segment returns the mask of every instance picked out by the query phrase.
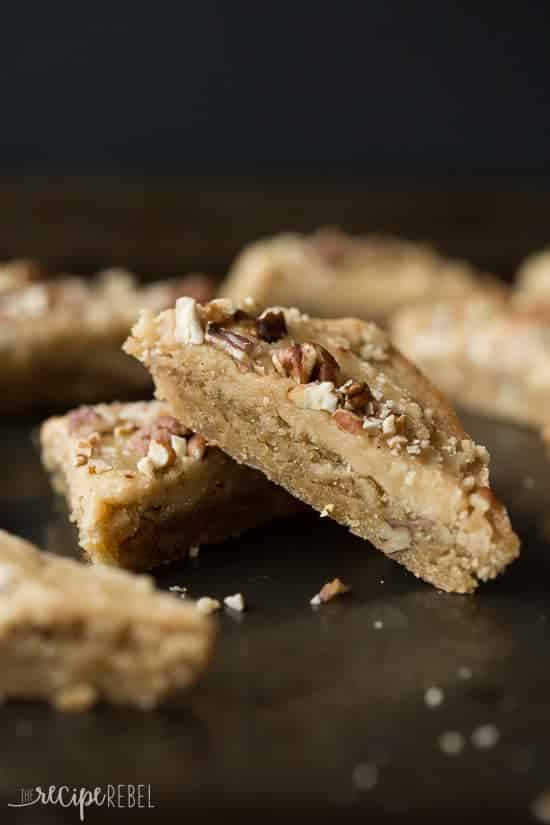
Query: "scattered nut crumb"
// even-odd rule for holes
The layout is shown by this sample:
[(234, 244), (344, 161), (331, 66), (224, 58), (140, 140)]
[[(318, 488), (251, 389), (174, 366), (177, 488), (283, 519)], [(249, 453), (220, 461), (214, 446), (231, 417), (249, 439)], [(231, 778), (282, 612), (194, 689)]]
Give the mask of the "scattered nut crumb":
[(224, 602), (225, 606), (231, 609), (239, 612), (243, 612), (246, 606), (244, 598), (241, 592), (236, 594), (231, 595), (224, 598)]
[(200, 551), (200, 547), (197, 545), (195, 546), (191, 546), (189, 549), (189, 558), (192, 559), (196, 559), (199, 555)]
[(458, 668), (457, 674), (459, 679), (463, 680), (467, 680), (471, 679), (472, 675), (472, 669), (467, 666), (462, 666)]
[(325, 603), (339, 596), (344, 595), (350, 592), (351, 588), (343, 583), (339, 578), (336, 578), (322, 586), (319, 593), (314, 596), (310, 601), (311, 605), (316, 606), (322, 603)]
[(447, 755), (458, 755), (463, 751), (464, 745), (464, 738), (462, 734), (456, 731), (447, 731), (440, 735), (439, 740), (439, 746), (442, 752)]
[(523, 480), (523, 484), (524, 488), (530, 490), (535, 489), (536, 485), (536, 482), (534, 478), (530, 477), (525, 477)]
[(196, 602), (196, 608), (201, 612), (205, 614), (210, 614), (220, 609), (222, 604), (216, 599), (207, 596), (199, 598)]
[(182, 586), (177, 585), (173, 585), (168, 588), (170, 592), (173, 592), (179, 594), (181, 598), (186, 598), (187, 588)]
[(479, 749), (487, 749), (495, 746), (498, 742), (500, 738), (500, 733), (497, 727), (493, 724), (486, 724), (481, 726), (480, 726), (473, 731), (471, 738), (472, 744)]
[(444, 693), (442, 689), (436, 686), (432, 686), (425, 691), (424, 699), (427, 706), (431, 708), (439, 707), (442, 703), (444, 699)]
[(383, 621), (381, 620), (375, 620), (373, 624), (373, 626), (375, 629), (379, 629), (383, 628)]
[(372, 762), (364, 762), (355, 766), (352, 773), (352, 782), (355, 789), (361, 791), (366, 791), (370, 790), (376, 786), (378, 779), (378, 769), (376, 764)]

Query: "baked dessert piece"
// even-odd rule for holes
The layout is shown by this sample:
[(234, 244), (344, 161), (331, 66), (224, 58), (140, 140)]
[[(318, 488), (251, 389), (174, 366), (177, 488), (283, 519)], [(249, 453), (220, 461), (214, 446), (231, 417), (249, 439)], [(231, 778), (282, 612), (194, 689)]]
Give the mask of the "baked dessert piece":
[(520, 308), (537, 308), (543, 305), (550, 305), (550, 249), (546, 249), (526, 257), (518, 270), (514, 295), (514, 303)]
[(418, 370), (403, 358), (377, 326), (354, 319), (311, 320), (295, 309), (271, 308), (254, 318), (222, 299), (200, 306), (185, 297), (157, 317), (144, 312), (125, 347), (151, 369), (157, 393), (188, 426), (199, 430), (236, 460), (256, 468), (297, 497), (371, 542), (417, 575), (444, 590), (462, 592), (474, 591), (478, 581), (492, 578), (518, 554), (518, 540), (511, 529), (507, 513), (489, 488), (488, 452), (469, 438), (450, 407)]
[(118, 704), (132, 704), (148, 710), (177, 689), (187, 687), (203, 671), (209, 659), (214, 639), (214, 625), (193, 606), (166, 594), (155, 591), (151, 579), (100, 566), (93, 568), (47, 553), (8, 533), (0, 532), (0, 697), (44, 698), (62, 710), (84, 710), (100, 698)]
[(191, 295), (199, 300), (206, 300), (214, 295), (213, 281), (205, 276), (193, 276), (140, 287), (130, 274), (121, 270), (105, 271), (92, 280), (73, 277), (46, 278), (37, 264), (31, 261), (17, 261), (0, 266), (0, 355), (2, 362), (0, 377), (0, 411), (12, 411), (39, 405), (64, 405), (127, 396), (143, 395), (151, 386), (147, 373), (121, 351), (120, 347), (142, 308), (156, 311), (172, 305), (178, 295)]
[(260, 306), (283, 305), (299, 306), (301, 310), (320, 317), (352, 316), (382, 322), (398, 307), (446, 296), (450, 297), (464, 295), (474, 287), (477, 279), (474, 270), (464, 262), (445, 259), (428, 246), (390, 237), (371, 235), (361, 237), (348, 235), (338, 229), (322, 229), (310, 235), (284, 234), (253, 243), (244, 249), (234, 263), (220, 293), (238, 303), (252, 296)]
[(145, 570), (187, 555), (191, 548), (200, 544), (221, 541), (277, 517), (298, 510), (298, 504), (281, 489), (272, 485), (260, 474), (237, 464), (219, 450), (207, 446), (205, 439), (180, 424), (160, 401), (81, 407), (64, 416), (49, 419), (42, 425), (41, 438), (44, 465), (52, 474), (55, 488), (67, 497), (71, 510), (71, 517), (78, 525), (80, 543), (92, 560), (134, 570)]
[(446, 302), (403, 310), (394, 317), (392, 327), (395, 344), (427, 373), (433, 381), (462, 407), (484, 414), (501, 417), (536, 426), (550, 419), (550, 312), (522, 310), (509, 301), (490, 295), (478, 294), (459, 302)]

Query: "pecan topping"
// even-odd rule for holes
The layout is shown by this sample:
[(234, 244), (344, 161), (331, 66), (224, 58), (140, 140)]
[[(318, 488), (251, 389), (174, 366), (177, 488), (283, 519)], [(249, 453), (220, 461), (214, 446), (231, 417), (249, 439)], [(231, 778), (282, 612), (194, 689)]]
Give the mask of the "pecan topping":
[(189, 433), (188, 429), (181, 425), (179, 421), (171, 416), (167, 415), (163, 415), (158, 417), (155, 421), (138, 429), (129, 440), (128, 444), (131, 449), (144, 456), (147, 454), (151, 440), (157, 442), (167, 447), (171, 447), (171, 439), (172, 435), (183, 437)]
[(72, 435), (77, 432), (86, 430), (89, 434), (95, 430), (104, 431), (110, 428), (110, 423), (105, 419), (91, 406), (82, 406), (69, 413), (68, 418), (69, 431)]
[(287, 377), (291, 377), (298, 383), (307, 383), (318, 380), (322, 382), (329, 381), (337, 384), (339, 377), (339, 368), (338, 364), (331, 354), (322, 345), (305, 342), (305, 343), (282, 348), (272, 353), (272, 361), (278, 373)]
[(255, 318), (249, 313), (244, 310), (239, 308), (235, 312), (233, 318), (235, 322), (251, 321)]
[(232, 300), (221, 298), (210, 301), (203, 309), (203, 316), (206, 320), (208, 322), (216, 323), (222, 325), (234, 319), (235, 311)]
[(373, 400), (373, 397), (369, 387), (365, 382), (358, 382), (350, 380), (343, 385), (338, 391), (343, 395), (344, 407), (355, 412), (359, 412), (364, 413), (369, 402)]
[(187, 446), (187, 452), (188, 456), (198, 461), (202, 460), (206, 451), (207, 443), (206, 439), (200, 434), (194, 434), (189, 440)]
[(254, 347), (254, 341), (244, 336), (226, 329), (218, 323), (209, 322), (206, 330), (205, 339), (212, 344), (228, 353), (229, 355), (237, 360), (242, 361), (249, 357)]
[(338, 428), (344, 431), (354, 434), (360, 433), (363, 429), (363, 423), (361, 418), (353, 413), (339, 408), (334, 414), (334, 419)]
[(282, 311), (267, 310), (260, 315), (256, 321), (256, 330), (259, 338), (270, 343), (274, 342), (287, 335), (287, 329), (285, 317)]

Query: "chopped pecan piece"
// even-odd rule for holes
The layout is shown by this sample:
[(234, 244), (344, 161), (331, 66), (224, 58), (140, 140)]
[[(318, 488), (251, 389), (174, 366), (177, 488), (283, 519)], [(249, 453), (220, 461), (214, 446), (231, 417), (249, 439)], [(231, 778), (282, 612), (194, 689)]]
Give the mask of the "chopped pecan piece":
[(365, 382), (358, 382), (350, 380), (343, 385), (338, 391), (343, 395), (344, 407), (355, 412), (365, 413), (368, 403), (374, 399), (369, 387)]
[(363, 422), (360, 417), (353, 413), (345, 410), (339, 409), (334, 414), (334, 419), (338, 428), (349, 433), (356, 434), (363, 431)]
[(187, 447), (187, 452), (188, 456), (198, 461), (202, 460), (206, 451), (207, 443), (206, 439), (200, 434), (195, 434), (188, 440)]
[(94, 431), (105, 431), (112, 428), (110, 422), (102, 416), (92, 406), (82, 406), (69, 413), (68, 417), (69, 427), (69, 432), (73, 434), (79, 431), (90, 433)]
[(233, 320), (235, 315), (235, 310), (231, 300), (222, 298), (210, 301), (203, 309), (203, 317), (209, 322), (220, 324), (223, 324)]
[(331, 354), (325, 348), (318, 344), (304, 342), (303, 344), (286, 347), (273, 351), (272, 356), (273, 363), (278, 373), (287, 377), (291, 377), (298, 383), (307, 383), (318, 380), (322, 382), (329, 381), (337, 385), (339, 378), (339, 368), (338, 364)]
[(287, 329), (285, 317), (282, 311), (274, 311), (268, 309), (259, 316), (256, 321), (256, 330), (259, 338), (270, 343), (274, 342), (287, 335)]
[(254, 341), (238, 333), (232, 332), (226, 329), (218, 323), (209, 322), (206, 329), (205, 340), (228, 353), (232, 357), (239, 361), (243, 361), (249, 357), (255, 346)]
[(164, 415), (158, 417), (155, 421), (138, 429), (131, 437), (128, 441), (128, 446), (139, 454), (145, 456), (148, 451), (150, 442), (155, 441), (167, 447), (171, 446), (171, 438), (173, 435), (183, 437), (189, 434), (189, 430), (182, 425), (178, 420), (168, 415)]
[(312, 345), (307, 344), (303, 345), (293, 345), (276, 350), (272, 352), (272, 361), (277, 372), (284, 377), (292, 377), (296, 383), (308, 383), (314, 368), (317, 356), (315, 351)]
[(240, 308), (235, 311), (234, 316), (234, 322), (240, 322), (253, 321), (254, 319), (253, 315)]

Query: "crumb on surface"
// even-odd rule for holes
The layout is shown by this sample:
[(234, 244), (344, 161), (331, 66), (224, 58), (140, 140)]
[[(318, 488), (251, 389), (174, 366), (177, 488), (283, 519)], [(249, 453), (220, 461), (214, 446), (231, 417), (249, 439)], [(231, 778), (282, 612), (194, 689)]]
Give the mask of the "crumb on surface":
[(444, 693), (442, 689), (437, 686), (430, 686), (425, 692), (424, 697), (425, 703), (428, 707), (432, 708), (439, 707), (442, 703), (444, 699)]
[(458, 755), (463, 751), (465, 742), (462, 734), (456, 731), (446, 731), (439, 736), (439, 746), (442, 752), (447, 755)]
[(383, 621), (378, 619), (374, 621), (373, 626), (375, 629), (379, 629), (383, 628)]
[(314, 596), (310, 601), (310, 605), (317, 606), (323, 603), (326, 603), (339, 596), (344, 595), (350, 592), (351, 588), (343, 583), (339, 578), (336, 578), (331, 581), (324, 584), (319, 593)]
[(356, 765), (352, 773), (352, 783), (355, 789), (361, 791), (366, 791), (370, 790), (376, 786), (378, 779), (378, 766), (373, 762), (364, 762)]
[(500, 738), (500, 733), (498, 728), (493, 724), (486, 724), (478, 727), (474, 730), (471, 736), (471, 741), (474, 746), (480, 749), (487, 749), (495, 746), (498, 742)]
[(458, 678), (462, 680), (468, 680), (472, 678), (472, 669), (467, 666), (460, 666), (457, 671)]
[(168, 588), (170, 592), (176, 593), (180, 595), (181, 598), (185, 598), (187, 592), (187, 588), (183, 586), (177, 585), (173, 585)]
[(225, 606), (231, 609), (239, 612), (243, 612), (245, 610), (246, 606), (245, 600), (241, 592), (232, 595), (226, 596), (224, 599)]
[(200, 551), (200, 547), (197, 545), (195, 546), (191, 546), (189, 550), (189, 558), (192, 559), (196, 559), (199, 555)]

